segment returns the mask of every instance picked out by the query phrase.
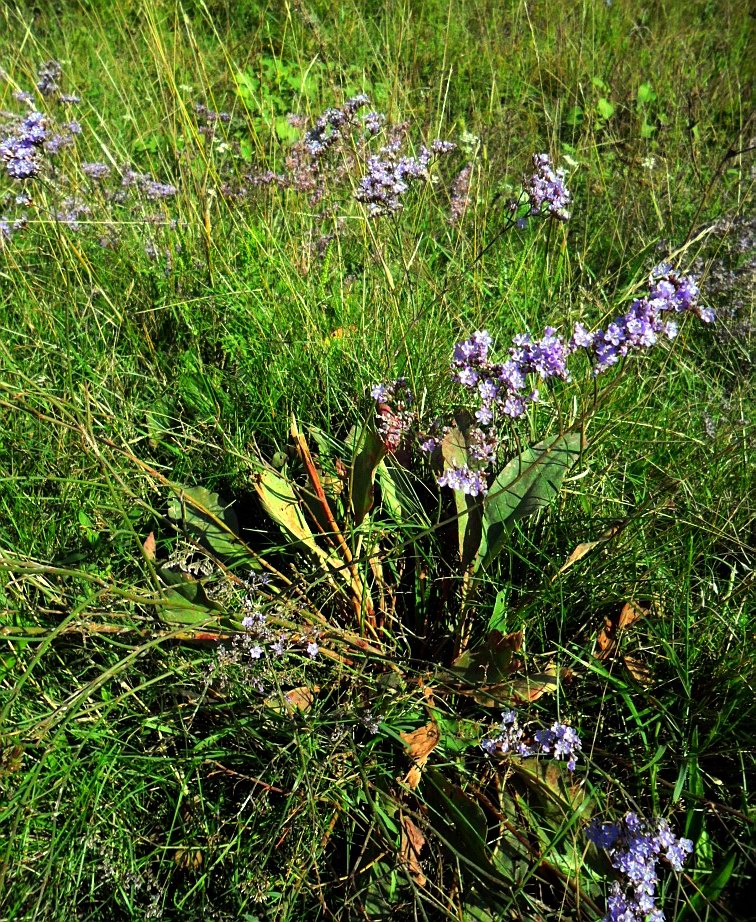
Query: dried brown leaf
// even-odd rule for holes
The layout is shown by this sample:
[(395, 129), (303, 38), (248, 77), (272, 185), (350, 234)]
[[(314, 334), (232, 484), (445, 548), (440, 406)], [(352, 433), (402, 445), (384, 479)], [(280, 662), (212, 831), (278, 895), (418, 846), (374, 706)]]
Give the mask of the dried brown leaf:
[(653, 680), (653, 674), (651, 668), (644, 662), (638, 658), (630, 656), (624, 656), (623, 661), (625, 666), (630, 674), (639, 684), (644, 685), (652, 684)]
[(156, 541), (154, 532), (150, 532), (143, 544), (143, 551), (146, 559), (152, 561), (156, 560)]
[(401, 820), (400, 860), (418, 886), (424, 887), (427, 881), (422, 869), (419, 856), (425, 844), (425, 837), (415, 823), (407, 816), (402, 813)]
[(417, 763), (424, 764), (430, 754), (440, 741), (440, 733), (436, 723), (431, 721), (424, 726), (410, 733), (400, 733), (407, 751), (407, 755)]
[(614, 653), (618, 646), (620, 634), (646, 615), (646, 611), (636, 602), (631, 601), (624, 604), (621, 610), (616, 614), (605, 618), (605, 623), (597, 638), (598, 653), (597, 658), (601, 660), (607, 659)]
[(621, 532), (627, 523), (627, 519), (613, 525), (608, 529), (597, 539), (593, 541), (581, 543), (576, 546), (558, 572), (552, 580), (552, 582), (560, 575), (566, 571), (592, 551), (596, 547), (604, 543), (614, 537)]

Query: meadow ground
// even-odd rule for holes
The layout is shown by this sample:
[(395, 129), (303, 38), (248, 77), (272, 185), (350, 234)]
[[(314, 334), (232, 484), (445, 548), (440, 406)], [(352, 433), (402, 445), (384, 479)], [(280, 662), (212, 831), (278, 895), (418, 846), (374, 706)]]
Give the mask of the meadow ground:
[(753, 387), (754, 193), (753, 28), (744, 3), (693, 0), (584, 2), (159, 0), (11, 2), (0, 5), (0, 908), (1, 920), (656, 919), (702, 920), (749, 919), (754, 856)]

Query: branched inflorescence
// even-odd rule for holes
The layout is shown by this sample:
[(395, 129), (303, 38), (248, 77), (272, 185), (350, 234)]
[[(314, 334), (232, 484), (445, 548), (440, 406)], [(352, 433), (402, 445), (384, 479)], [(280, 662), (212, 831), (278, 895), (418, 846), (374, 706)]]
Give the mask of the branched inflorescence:
[[(492, 335), (486, 330), (477, 331), (468, 339), (456, 344), (451, 365), (453, 379), (475, 398), (474, 423), (465, 429), (467, 463), (449, 465), (438, 479), (438, 484), (474, 497), (487, 492), (487, 469), (495, 462), (499, 441), (496, 425), (503, 419), (516, 419), (524, 414), (529, 404), (539, 400), (540, 394), (536, 382), (545, 383), (553, 379), (569, 381), (572, 375), (568, 364), (573, 354), (585, 351), (594, 357), (594, 375), (599, 374), (631, 353), (652, 347), (662, 336), (672, 340), (677, 333), (678, 325), (672, 318), (690, 312), (706, 324), (714, 321), (714, 311), (699, 305), (699, 291), (694, 277), (680, 274), (669, 265), (663, 264), (654, 268), (650, 274), (648, 295), (633, 302), (629, 310), (602, 330), (589, 332), (578, 322), (569, 343), (552, 327), (547, 327), (539, 340), (525, 333), (514, 337), (507, 360), (500, 363), (491, 360)], [(421, 437), (420, 446), (425, 453), (434, 453), (440, 444), (439, 435), (450, 430), (436, 425), (434, 434)]]
[(370, 392), (377, 405), (376, 416), (376, 426), (378, 434), (387, 452), (395, 452), (399, 447), (404, 436), (411, 428), (416, 418), (414, 407), (414, 396), (407, 383), (406, 379), (401, 378), (387, 384), (376, 384)]
[(658, 883), (657, 865), (662, 855), (674, 870), (679, 872), (688, 856), (693, 850), (693, 844), (689, 839), (675, 837), (665, 819), (658, 819), (650, 824), (643, 823), (635, 813), (628, 812), (617, 824), (593, 821), (586, 831), (588, 838), (598, 847), (608, 852), (612, 865), (625, 879), (615, 882), (608, 900), (608, 911), (602, 922), (664, 922), (664, 912), (656, 906), (656, 891)]
[(383, 147), (377, 155), (369, 157), (367, 161), (367, 173), (361, 180), (355, 195), (356, 200), (367, 205), (369, 216), (376, 217), (393, 214), (401, 210), (403, 206), (402, 199), (413, 181), (427, 179), (430, 165), (434, 155), (443, 155), (455, 149), (455, 144), (438, 140), (428, 148), (423, 146), (416, 157), (401, 154), (401, 147), (398, 141)]
[(536, 755), (548, 755), (557, 760), (566, 759), (568, 771), (575, 771), (578, 754), (583, 747), (577, 733), (571, 726), (556, 722), (549, 728), (536, 731), (532, 737), (532, 742), (527, 742), (525, 730), (521, 727), (515, 710), (502, 711), (502, 719), (498, 732), (495, 736), (484, 738), (481, 742), (481, 747), (488, 755), (513, 753), (523, 757), (530, 757)]
[(649, 278), (649, 293), (644, 297), (634, 301), (627, 313), (617, 318), (605, 329), (589, 333), (580, 324), (576, 325), (570, 346), (572, 351), (581, 348), (589, 350), (596, 359), (594, 373), (598, 375), (632, 352), (650, 348), (656, 344), (661, 336), (671, 340), (677, 335), (678, 327), (676, 320), (666, 318), (685, 313), (692, 313), (705, 323), (711, 323), (716, 318), (712, 309), (701, 307), (698, 302), (699, 289), (693, 276), (682, 276), (668, 264), (663, 263), (653, 269)]
[(563, 221), (569, 220), (570, 214), (567, 208), (572, 198), (565, 184), (565, 175), (562, 169), (554, 170), (549, 155), (545, 153), (533, 155), (534, 172), (529, 178), (525, 187), (528, 194), (530, 208), (528, 213), (533, 216), (547, 214)]

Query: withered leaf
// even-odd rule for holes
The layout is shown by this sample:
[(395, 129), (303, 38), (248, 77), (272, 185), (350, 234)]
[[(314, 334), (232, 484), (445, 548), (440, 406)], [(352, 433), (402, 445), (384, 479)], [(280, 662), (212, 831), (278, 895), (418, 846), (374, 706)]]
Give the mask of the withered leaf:
[(156, 558), (156, 541), (154, 532), (150, 532), (143, 544), (143, 552), (147, 560), (154, 561)]
[(614, 524), (609, 528), (597, 539), (593, 541), (578, 544), (570, 554), (565, 562), (559, 570), (555, 577), (553, 577), (552, 582), (560, 575), (570, 568), (598, 546), (606, 542), (620, 533), (627, 524), (627, 520), (623, 520)]
[(419, 887), (424, 887), (427, 881), (422, 869), (419, 858), (421, 851), (425, 844), (425, 837), (415, 823), (407, 816), (402, 813), (401, 820), (400, 860)]
[(597, 638), (598, 653), (596, 658), (603, 660), (609, 658), (617, 648), (620, 634), (634, 623), (646, 615), (646, 611), (635, 601), (626, 602), (617, 614), (606, 617), (604, 625)]
[(410, 733), (401, 733), (400, 735), (404, 743), (409, 757), (417, 763), (424, 764), (430, 754), (437, 746), (440, 740), (440, 733), (436, 723), (431, 721), (424, 726)]

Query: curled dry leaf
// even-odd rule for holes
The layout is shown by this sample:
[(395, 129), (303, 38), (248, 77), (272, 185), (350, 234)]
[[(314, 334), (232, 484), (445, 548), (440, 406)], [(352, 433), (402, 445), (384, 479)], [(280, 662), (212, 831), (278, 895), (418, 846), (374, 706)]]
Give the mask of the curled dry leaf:
[(321, 691), (319, 686), (302, 686), (285, 691), (282, 696), (272, 696), (266, 699), (265, 703), (271, 710), (279, 712), (284, 711), (290, 715), (294, 714), (296, 711), (305, 712), (312, 706), (315, 696)]
[[(624, 604), (619, 613), (605, 618), (605, 623), (597, 638), (597, 658), (603, 662), (618, 654), (621, 633), (650, 613), (633, 600)], [(652, 671), (642, 660), (632, 656), (623, 656), (622, 660), (630, 675), (639, 683), (645, 685), (650, 684), (652, 680)]]
[(608, 541), (617, 535), (624, 529), (629, 520), (623, 520), (612, 525), (597, 539), (593, 541), (578, 544), (568, 557), (556, 575), (552, 578), (552, 582), (558, 578), (558, 576), (565, 572), (589, 553), (598, 546)]
[(422, 833), (415, 823), (407, 816), (402, 813), (401, 820), (400, 860), (418, 886), (424, 887), (427, 881), (421, 866), (419, 857), (426, 840)]
[(142, 547), (145, 558), (151, 561), (155, 561), (156, 557), (156, 541), (154, 532), (150, 532), (144, 542)]
[(408, 756), (414, 761), (420, 763), (424, 763), (432, 751), (438, 745), (440, 738), (440, 733), (436, 723), (431, 721), (424, 726), (410, 733), (402, 733), (401, 736), (406, 748)]
[(416, 789), (420, 782), (422, 770), (430, 754), (436, 747), (440, 740), (440, 732), (436, 723), (432, 721), (424, 726), (410, 733), (402, 733), (401, 738), (405, 745), (408, 756), (412, 759), (413, 763), (404, 779), (405, 783), (412, 789)]
[(620, 634), (634, 623), (646, 615), (646, 611), (636, 602), (631, 601), (624, 604), (619, 613), (606, 617), (604, 625), (597, 638), (598, 653), (597, 658), (601, 660), (607, 659), (614, 653), (618, 646)]

